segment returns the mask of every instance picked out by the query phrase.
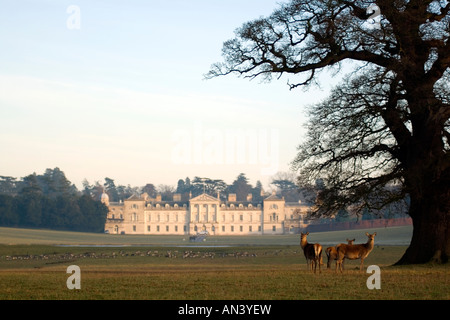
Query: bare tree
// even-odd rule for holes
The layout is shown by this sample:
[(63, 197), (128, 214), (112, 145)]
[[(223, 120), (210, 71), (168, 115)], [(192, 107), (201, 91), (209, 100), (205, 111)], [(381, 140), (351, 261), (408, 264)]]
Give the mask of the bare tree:
[(223, 51), (224, 61), (212, 66), (207, 78), (230, 74), (238, 74), (247, 78), (262, 77), (269, 80), (274, 76), (290, 75), (289, 85), (291, 89), (315, 83), (319, 72), (333, 68), (339, 71), (344, 61), (358, 61), (357, 66), (345, 81), (333, 91), (328, 100), (313, 107), (310, 112), (311, 119), (306, 141), (300, 145), (298, 156), (294, 161), (295, 168), (299, 171), (301, 180), (324, 179), (326, 186), (321, 195), (321, 212), (328, 212), (343, 205), (358, 202), (365, 206), (380, 207), (408, 196), (410, 200), (409, 214), (413, 220), (414, 230), (410, 246), (398, 263), (421, 263), (431, 261), (447, 262), (450, 254), (450, 158), (449, 106), (450, 54), (449, 42), (450, 28), (450, 3), (446, 0), (423, 1), (409, 0), (348, 1), (344, 0), (294, 0), (278, 8), (271, 16), (246, 23), (236, 31), (236, 37), (224, 43)]

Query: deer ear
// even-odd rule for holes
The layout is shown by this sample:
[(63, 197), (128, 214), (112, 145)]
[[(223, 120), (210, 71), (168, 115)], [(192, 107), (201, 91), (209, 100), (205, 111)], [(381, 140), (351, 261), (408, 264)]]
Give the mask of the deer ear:
[(307, 232), (306, 235), (309, 235), (309, 232)]
[(366, 236), (369, 236), (369, 234), (370, 233), (366, 232)]
[(377, 233), (376, 232), (372, 235), (375, 236), (376, 236)]

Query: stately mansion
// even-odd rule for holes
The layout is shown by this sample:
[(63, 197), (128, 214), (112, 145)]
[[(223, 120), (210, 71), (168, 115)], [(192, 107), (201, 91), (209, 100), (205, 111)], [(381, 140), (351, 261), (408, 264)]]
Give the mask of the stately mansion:
[(109, 202), (109, 198), (105, 192), (100, 199), (109, 208), (104, 231), (111, 234), (137, 234), (160, 235), (194, 235), (205, 232), (209, 235), (254, 235), (281, 234), (297, 232), (304, 227), (304, 218), (307, 214), (309, 207), (300, 203), (291, 203), (273, 194), (265, 198), (260, 202), (252, 202), (252, 194), (248, 195), (246, 201), (236, 201), (236, 194), (229, 194), (226, 201), (220, 200), (219, 195), (215, 197), (204, 193), (196, 197), (192, 197), (187, 201), (181, 201), (181, 195), (175, 194), (172, 201), (162, 201), (160, 196), (151, 199), (145, 193), (140, 196), (135, 195), (121, 202)]

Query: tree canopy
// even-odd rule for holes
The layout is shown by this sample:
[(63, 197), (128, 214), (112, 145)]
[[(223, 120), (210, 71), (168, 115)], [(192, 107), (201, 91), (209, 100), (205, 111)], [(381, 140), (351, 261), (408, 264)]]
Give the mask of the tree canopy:
[(64, 172), (58, 168), (47, 169), (43, 175), (30, 174), (19, 181), (15, 178), (7, 177), (0, 179), (1, 190), (0, 195), (0, 225), (11, 227), (45, 228), (63, 230), (94, 232), (103, 232), (108, 208), (96, 198), (84, 193), (80, 193), (76, 188), (65, 176)]

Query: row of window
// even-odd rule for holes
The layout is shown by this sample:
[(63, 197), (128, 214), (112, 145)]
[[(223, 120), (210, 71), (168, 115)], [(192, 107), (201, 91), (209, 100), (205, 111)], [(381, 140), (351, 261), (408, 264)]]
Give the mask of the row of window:
[[(151, 225), (147, 225), (147, 232), (152, 232), (152, 231), (160, 232), (162, 231), (161, 226), (157, 225), (152, 227), (156, 228), (153, 230)], [(231, 225), (233, 226), (228, 226), (230, 230), (227, 230), (227, 226), (221, 226), (221, 231), (224, 232), (230, 231), (231, 232), (235, 232), (235, 226)], [(179, 229), (177, 225), (176, 224), (173, 228), (174, 233), (179, 231)], [(244, 226), (239, 226), (238, 230), (240, 231), (238, 232), (244, 232)], [(165, 232), (170, 232), (170, 226), (166, 225), (165, 228)], [(248, 226), (248, 232), (253, 232), (253, 226)], [(133, 232), (137, 232), (136, 225), (132, 225)], [(187, 225), (183, 226), (183, 232), (187, 232)], [(212, 225), (211, 231), (214, 232), (216, 231), (216, 227)], [(196, 226), (195, 225), (194, 230), (196, 232), (200, 231), (198, 227)], [(276, 226), (272, 226), (272, 231), (276, 233)], [(261, 233), (261, 226), (258, 226), (257, 231)], [(118, 226), (115, 227), (118, 228)]]
[[(163, 215), (161, 218), (161, 215), (154, 216), (152, 220), (152, 214), (148, 214), (148, 222), (152, 221), (161, 222), (165, 220), (165, 222), (170, 222), (170, 215)], [(204, 214), (201, 221), (217, 221), (215, 213), (212, 215)], [(132, 213), (130, 216), (130, 221), (138, 221), (140, 216), (136, 213)], [(279, 217), (275, 212), (269, 216), (269, 221), (278, 221)], [(192, 222), (200, 222), (200, 215), (196, 213), (193, 217)], [(115, 213), (111, 214), (111, 219), (122, 219), (123, 221), (123, 214), (121, 214), (116, 218)], [(246, 221), (252, 222), (254, 220), (252, 214), (248, 214)], [(173, 221), (178, 222), (180, 217), (175, 213)], [(235, 215), (231, 215), (229, 221), (233, 222), (238, 220), (235, 220)], [(244, 221), (244, 215), (240, 214), (239, 217), (239, 221)], [(258, 213), (256, 221), (261, 221), (262, 218)], [(226, 216), (222, 214), (222, 222), (226, 222)], [(293, 219), (293, 215), (291, 215), (291, 219)], [(285, 214), (285, 219), (287, 218)]]
[[(258, 204), (255, 206), (249, 203), (246, 208), (243, 204), (234, 205), (236, 204), (230, 204), (227, 206), (226, 204), (222, 204), (221, 203), (220, 208), (225, 209), (233, 209), (237, 208), (242, 209), (247, 208), (251, 209), (256, 208), (262, 208), (261, 204)], [(160, 203), (154, 205), (150, 204), (145, 205), (142, 207), (149, 208), (164, 208), (168, 209), (171, 208), (170, 204), (161, 205)], [(187, 208), (187, 204), (183, 204), (181, 207), (179, 204), (174, 204), (172, 208)], [(131, 209), (138, 209), (140, 206), (136, 204), (133, 204), (128, 207)], [(202, 205), (197, 204), (193, 205), (194, 208), (198, 208), (201, 206), (205, 208), (206, 208), (210, 205)], [(270, 209), (278, 209), (278, 205), (274, 204), (270, 205)], [(218, 208), (216, 207), (218, 206), (214, 204), (210, 206), (214, 209)]]

